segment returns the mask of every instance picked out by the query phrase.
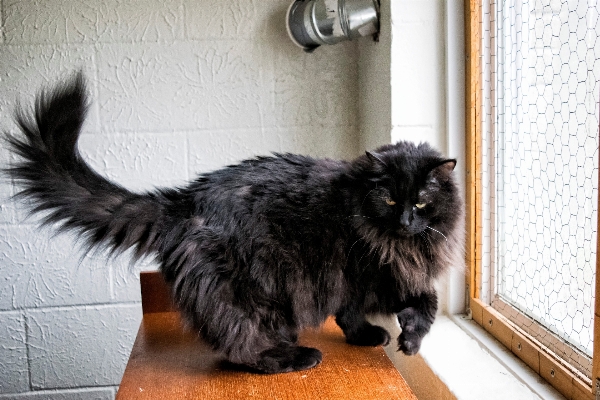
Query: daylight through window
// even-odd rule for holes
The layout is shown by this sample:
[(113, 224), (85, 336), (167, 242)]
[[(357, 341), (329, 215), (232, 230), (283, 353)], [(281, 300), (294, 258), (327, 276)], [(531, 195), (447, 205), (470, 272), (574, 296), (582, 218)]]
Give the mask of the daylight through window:
[(481, 299), (492, 306), (549, 349), (565, 359), (583, 376), (590, 378), (592, 366), (595, 274), (596, 266), (598, 183), (598, 139), (600, 83), (600, 3), (588, 0), (546, 1), (511, 1), (483, 5), (482, 55), (483, 85), (482, 166), (482, 196), (483, 246)]

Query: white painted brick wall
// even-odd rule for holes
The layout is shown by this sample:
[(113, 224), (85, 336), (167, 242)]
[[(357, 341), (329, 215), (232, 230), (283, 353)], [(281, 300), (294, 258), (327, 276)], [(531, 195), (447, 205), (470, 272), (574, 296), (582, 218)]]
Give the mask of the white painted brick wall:
[[(309, 55), (302, 52), (288, 40), (284, 24), (285, 11), (291, 0), (240, 0), (216, 2), (203, 0), (88, 0), (77, 2), (66, 0), (0, 0), (0, 129), (13, 131), (12, 114), (17, 99), (29, 108), (38, 89), (82, 67), (87, 77), (93, 102), (80, 144), (83, 155), (100, 173), (134, 190), (145, 190), (155, 185), (177, 185), (203, 172), (255, 155), (286, 151), (348, 159), (359, 153), (357, 76), (358, 70), (356, 43), (347, 43), (320, 49)], [(0, 399), (113, 399), (141, 318), (138, 270), (155, 267), (146, 261), (131, 269), (125, 257), (109, 261), (101, 254), (91, 254), (82, 259), (74, 237), (67, 235), (54, 236), (51, 229), (38, 229), (33, 218), (27, 219), (23, 207), (7, 199), (16, 191), (10, 181), (0, 181)], [(5, 148), (0, 148), (0, 167), (12, 161)]]
[(27, 357), (26, 334), (24, 317), (21, 312), (2, 312), (0, 315), (0, 338), (2, 338), (0, 345), (0, 370), (3, 371), (2, 386), (3, 392), (20, 392), (29, 390), (29, 374), (27, 362)]
[(139, 304), (116, 304), (114, 305), (66, 307), (47, 308), (27, 311), (26, 316), (29, 364), (31, 385), (33, 389), (97, 386), (108, 386), (120, 382), (123, 366), (127, 361), (130, 348), (139, 327)]

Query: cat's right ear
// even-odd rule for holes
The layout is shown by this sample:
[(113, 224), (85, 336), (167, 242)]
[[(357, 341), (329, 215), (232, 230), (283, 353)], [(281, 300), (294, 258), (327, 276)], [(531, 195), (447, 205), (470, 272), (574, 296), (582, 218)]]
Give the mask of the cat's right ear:
[(378, 165), (383, 167), (387, 167), (386, 163), (382, 158), (380, 154), (368, 151), (365, 151), (366, 155), (373, 165)]
[(436, 182), (443, 183), (447, 182), (450, 178), (450, 176), (454, 169), (456, 165), (457, 161), (456, 159), (448, 159), (441, 162), (435, 167), (430, 171), (429, 176), (431, 182)]

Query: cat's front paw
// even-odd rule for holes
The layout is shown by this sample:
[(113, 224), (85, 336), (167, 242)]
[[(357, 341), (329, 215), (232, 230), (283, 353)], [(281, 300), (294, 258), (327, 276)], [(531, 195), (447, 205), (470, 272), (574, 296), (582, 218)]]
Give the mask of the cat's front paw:
[(398, 339), (398, 351), (401, 351), (407, 355), (414, 355), (419, 351), (422, 339), (429, 330), (431, 323), (415, 309), (411, 307), (408, 307), (398, 314), (398, 318), (402, 331)]
[(415, 355), (419, 350), (421, 345), (422, 337), (416, 334), (403, 331), (398, 338), (398, 351), (402, 351), (405, 355)]

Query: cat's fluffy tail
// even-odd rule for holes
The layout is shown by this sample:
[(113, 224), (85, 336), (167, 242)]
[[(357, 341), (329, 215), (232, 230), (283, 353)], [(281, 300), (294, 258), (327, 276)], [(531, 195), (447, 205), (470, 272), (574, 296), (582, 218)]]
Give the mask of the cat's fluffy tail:
[(22, 159), (4, 170), (23, 188), (15, 197), (32, 199), (33, 203), (32, 213), (45, 212), (43, 219), (45, 224), (59, 224), (61, 231), (74, 230), (83, 235), (88, 250), (105, 247), (113, 253), (118, 253), (132, 247), (136, 250), (134, 256), (139, 257), (155, 250), (159, 233), (160, 220), (164, 217), (164, 199), (160, 193), (135, 194), (104, 178), (91, 169), (82, 159), (77, 148), (77, 142), (87, 109), (86, 85), (82, 73), (78, 73), (73, 78), (51, 90), (42, 92), (37, 98), (34, 116), (17, 109), (16, 121), (23, 135), (19, 137), (5, 134), (9, 147)]

